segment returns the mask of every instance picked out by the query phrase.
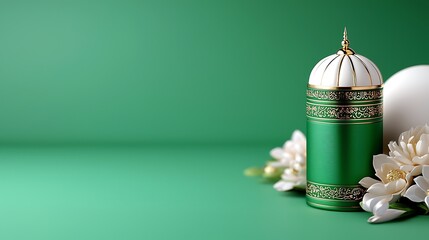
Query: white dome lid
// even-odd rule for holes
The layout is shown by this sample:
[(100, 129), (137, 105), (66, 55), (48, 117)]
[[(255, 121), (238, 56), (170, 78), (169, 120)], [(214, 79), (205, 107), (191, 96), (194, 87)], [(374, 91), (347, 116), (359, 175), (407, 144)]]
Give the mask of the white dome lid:
[(376, 86), (382, 85), (383, 83), (382, 75), (376, 65), (370, 60), (362, 55), (356, 54), (353, 50), (349, 48), (349, 42), (347, 38), (347, 33), (345, 28), (344, 34), (344, 38), (342, 42), (343, 48), (338, 51), (337, 54), (331, 55), (323, 59), (316, 64), (311, 73), (309, 79), (309, 84), (321, 87), (353, 87)]

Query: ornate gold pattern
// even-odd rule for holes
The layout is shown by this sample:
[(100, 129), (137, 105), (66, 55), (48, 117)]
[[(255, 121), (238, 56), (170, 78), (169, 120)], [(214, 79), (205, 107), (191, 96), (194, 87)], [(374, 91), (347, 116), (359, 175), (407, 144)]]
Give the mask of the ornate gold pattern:
[(339, 101), (360, 101), (377, 100), (381, 100), (383, 96), (383, 92), (382, 89), (372, 90), (350, 91), (343, 91), (323, 90), (307, 88), (307, 97), (310, 99), (320, 100)]
[(312, 206), (319, 208), (331, 210), (337, 210), (341, 209), (341, 211), (354, 211), (356, 210), (360, 211), (362, 209), (360, 205), (354, 206), (334, 206), (330, 205), (322, 204), (311, 202), (308, 201), (307, 203)]
[(382, 117), (383, 115), (383, 107), (381, 103), (377, 104), (369, 105), (356, 105), (352, 106), (348, 105), (343, 106), (341, 105), (337, 106), (333, 105), (324, 105), (314, 104), (307, 101), (306, 112), (308, 117), (313, 117), (327, 119), (342, 119), (340, 120), (349, 119), (366, 119)]
[(378, 123), (383, 121), (383, 118), (380, 118), (370, 119), (366, 121), (342, 121), (344, 122), (333, 120), (331, 122), (329, 121), (324, 121), (327, 119), (323, 119), (314, 118), (306, 120), (309, 122), (313, 122), (319, 124), (332, 124), (339, 125), (337, 124), (343, 125), (341, 124), (348, 125), (361, 125)]
[(332, 90), (365, 90), (378, 89), (383, 87), (383, 84), (379, 85), (363, 86), (352, 86), (348, 87), (330, 86), (325, 86), (312, 84), (308, 84), (308, 87), (311, 88), (319, 89)]
[(359, 185), (344, 186), (340, 186), (320, 184), (309, 182), (307, 182), (307, 187), (306, 192), (307, 196), (315, 198), (326, 199), (331, 200), (354, 201), (361, 201), (366, 191), (365, 189)]

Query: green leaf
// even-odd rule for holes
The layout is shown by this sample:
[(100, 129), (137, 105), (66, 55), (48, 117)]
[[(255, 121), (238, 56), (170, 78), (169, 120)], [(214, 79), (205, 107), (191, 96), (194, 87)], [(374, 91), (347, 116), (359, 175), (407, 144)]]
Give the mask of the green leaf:
[(419, 203), (415, 206), (417, 207), (417, 211), (419, 211), (419, 214), (426, 215), (429, 213), (429, 209), (427, 205), (425, 204), (427, 203), (421, 202), (423, 203)]
[(409, 202), (406, 203), (402, 202), (394, 202), (396, 203), (391, 203), (388, 208), (401, 210), (405, 211), (398, 219), (410, 218), (419, 214), (419, 211), (414, 207), (417, 207), (413, 204)]
[(405, 203), (399, 202), (394, 202), (396, 203), (392, 203), (388, 206), (390, 207), (388, 208), (395, 209), (406, 211), (415, 211), (410, 205)]
[(401, 207), (405, 206), (409, 208), (412, 208), (416, 213), (417, 214), (425, 215), (429, 214), (429, 210), (427, 206), (424, 202), (418, 203), (414, 202), (407, 198), (403, 197), (401, 197), (398, 201), (397, 203), (394, 203), (389, 206), (395, 206), (393, 207), (397, 206)]

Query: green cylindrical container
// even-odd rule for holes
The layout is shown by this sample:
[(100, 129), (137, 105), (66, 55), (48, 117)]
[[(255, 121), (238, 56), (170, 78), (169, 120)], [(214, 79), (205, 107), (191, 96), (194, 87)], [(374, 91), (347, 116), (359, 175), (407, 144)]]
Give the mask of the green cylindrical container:
[(311, 74), (307, 91), (307, 104), (306, 108), (307, 118), (307, 205), (323, 209), (342, 211), (357, 211), (361, 209), (359, 204), (366, 190), (357, 183), (364, 177), (374, 175), (372, 164), (372, 156), (382, 152), (383, 132), (382, 86), (383, 82), (379, 70), (369, 59), (357, 54), (351, 49), (345, 31), (343, 43), (343, 47), (335, 54), (322, 59), (314, 68)]

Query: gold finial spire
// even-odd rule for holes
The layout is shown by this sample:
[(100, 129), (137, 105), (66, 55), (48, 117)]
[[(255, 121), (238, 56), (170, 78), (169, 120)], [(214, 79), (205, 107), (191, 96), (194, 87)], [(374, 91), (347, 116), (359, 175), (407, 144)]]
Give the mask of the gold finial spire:
[(345, 26), (344, 28), (343, 37), (343, 41), (341, 42), (342, 48), (337, 53), (337, 54), (341, 54), (352, 55), (356, 53), (351, 49), (349, 47), (350, 43), (347, 37), (347, 30)]
[(347, 50), (349, 45), (349, 42), (347, 38), (347, 31), (346, 27), (344, 27), (343, 38), (343, 40), (341, 44), (342, 44), (343, 48), (343, 50)]

